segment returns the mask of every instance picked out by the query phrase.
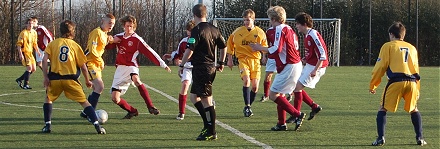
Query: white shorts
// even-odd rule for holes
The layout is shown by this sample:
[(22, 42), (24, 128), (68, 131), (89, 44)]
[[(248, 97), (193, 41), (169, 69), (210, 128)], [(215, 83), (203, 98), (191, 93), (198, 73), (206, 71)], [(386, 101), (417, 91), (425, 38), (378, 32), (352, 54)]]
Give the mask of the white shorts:
[[(131, 83), (134, 87), (134, 84), (132, 80), (131, 79), (131, 75), (129, 74), (134, 74), (132, 73), (139, 75), (139, 68), (132, 66), (118, 65), (115, 72), (114, 77), (112, 84), (112, 88), (113, 88), (117, 89), (121, 91), (121, 95), (124, 95), (125, 93), (128, 89)], [(111, 89), (110, 92), (112, 92)]]
[(188, 80), (191, 84), (192, 80), (192, 72), (193, 64), (192, 66), (191, 62), (186, 62), (184, 66), (184, 68), (182, 74), (180, 74), (181, 78), (181, 82), (186, 81), (184, 80)]
[(282, 72), (277, 74), (274, 79), (270, 89), (272, 92), (279, 93), (288, 94), (292, 93), (296, 86), (296, 84), (301, 74), (302, 67), (303, 67), (301, 62), (294, 64), (287, 64), (284, 68)]
[(275, 59), (269, 59), (271, 58), (267, 59), (266, 66), (266, 70), (264, 71), (269, 72), (277, 72), (276, 69), (276, 64)]
[(311, 88), (313, 89), (319, 81), (322, 75), (323, 76), (325, 74), (326, 68), (320, 68), (317, 72), (315, 76), (316, 77), (312, 77), (311, 78), (310, 73), (314, 70), (315, 66), (308, 64), (306, 64), (306, 65), (302, 71), (301, 75), (298, 81), (300, 83), (306, 87)]
[(38, 56), (38, 53), (35, 53), (36, 63), (37, 61), (37, 63), (42, 61), (45, 53), (46, 52), (42, 51), (39, 47), (39, 51), (41, 55), (42, 56)]

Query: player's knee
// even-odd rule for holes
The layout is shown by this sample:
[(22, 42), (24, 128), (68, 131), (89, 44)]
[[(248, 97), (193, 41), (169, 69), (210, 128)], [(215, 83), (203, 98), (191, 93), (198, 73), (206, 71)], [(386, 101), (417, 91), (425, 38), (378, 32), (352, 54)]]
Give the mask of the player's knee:
[(188, 80), (184, 80), (183, 82), (182, 80), (182, 87), (185, 87), (190, 85), (190, 82)]

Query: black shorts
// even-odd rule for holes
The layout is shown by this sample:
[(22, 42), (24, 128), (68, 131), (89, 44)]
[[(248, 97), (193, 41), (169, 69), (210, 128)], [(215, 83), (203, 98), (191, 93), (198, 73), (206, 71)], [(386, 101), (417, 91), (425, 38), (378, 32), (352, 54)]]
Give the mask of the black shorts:
[(216, 74), (216, 67), (212, 65), (198, 65), (200, 66), (195, 66), (192, 68), (192, 72), (193, 84), (192, 84), (190, 93), (196, 94), (198, 98), (199, 97), (205, 97), (212, 96), (212, 84), (215, 78)]

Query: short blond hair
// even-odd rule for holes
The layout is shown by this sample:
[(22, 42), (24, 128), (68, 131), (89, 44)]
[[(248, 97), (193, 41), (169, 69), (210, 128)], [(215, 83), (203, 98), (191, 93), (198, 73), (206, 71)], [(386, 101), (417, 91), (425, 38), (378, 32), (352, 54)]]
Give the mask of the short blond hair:
[(286, 20), (286, 12), (284, 8), (280, 6), (272, 6), (274, 7), (270, 7), (267, 11), (267, 14), (269, 19), (277, 22), (282, 23), (284, 24)]

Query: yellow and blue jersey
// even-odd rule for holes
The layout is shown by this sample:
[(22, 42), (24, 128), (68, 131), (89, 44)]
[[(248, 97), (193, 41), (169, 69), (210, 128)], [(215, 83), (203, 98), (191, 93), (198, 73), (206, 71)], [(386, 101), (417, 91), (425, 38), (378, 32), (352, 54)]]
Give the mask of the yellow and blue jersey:
[(34, 30), (33, 29), (29, 30), (26, 29), (22, 31), (19, 36), (16, 44), (19, 48), (20, 46), (23, 53), (32, 53), (34, 48), (36, 48), (38, 44), (37, 43), (38, 39), (37, 32)]
[(68, 79), (74, 79), (74, 80), (78, 78), (80, 74), (80, 67), (84, 65), (88, 61), (81, 47), (74, 40), (66, 38), (58, 38), (48, 44), (45, 51), (48, 55), (48, 59), (49, 59), (51, 63), (49, 75), (49, 80)]
[(403, 81), (411, 81), (420, 80), (419, 71), (418, 57), (416, 48), (412, 45), (404, 41), (398, 40), (394, 40), (384, 44), (381, 49), (380, 53), (374, 68), (372, 72), (372, 78), (370, 82), (370, 90), (375, 90), (381, 82), (382, 75), (383, 76), (385, 72), (389, 80), (394, 82)]
[(104, 62), (102, 58), (103, 52), (104, 54), (105, 47), (108, 43), (108, 37), (107, 33), (103, 31), (100, 27), (97, 27), (89, 34), (86, 51), (84, 52), (86, 55), (88, 64), (90, 63), (96, 66), (103, 66), (104, 64)]
[(244, 58), (261, 59), (261, 53), (257, 51), (257, 52), (252, 51), (252, 48), (248, 45), (251, 43), (258, 43), (262, 45), (264, 47), (268, 47), (266, 36), (266, 34), (262, 29), (258, 27), (254, 27), (253, 29), (249, 30), (244, 26), (242, 26), (238, 28), (229, 36), (227, 43), (227, 53), (232, 55), (236, 54), (234, 55), (239, 59)]

